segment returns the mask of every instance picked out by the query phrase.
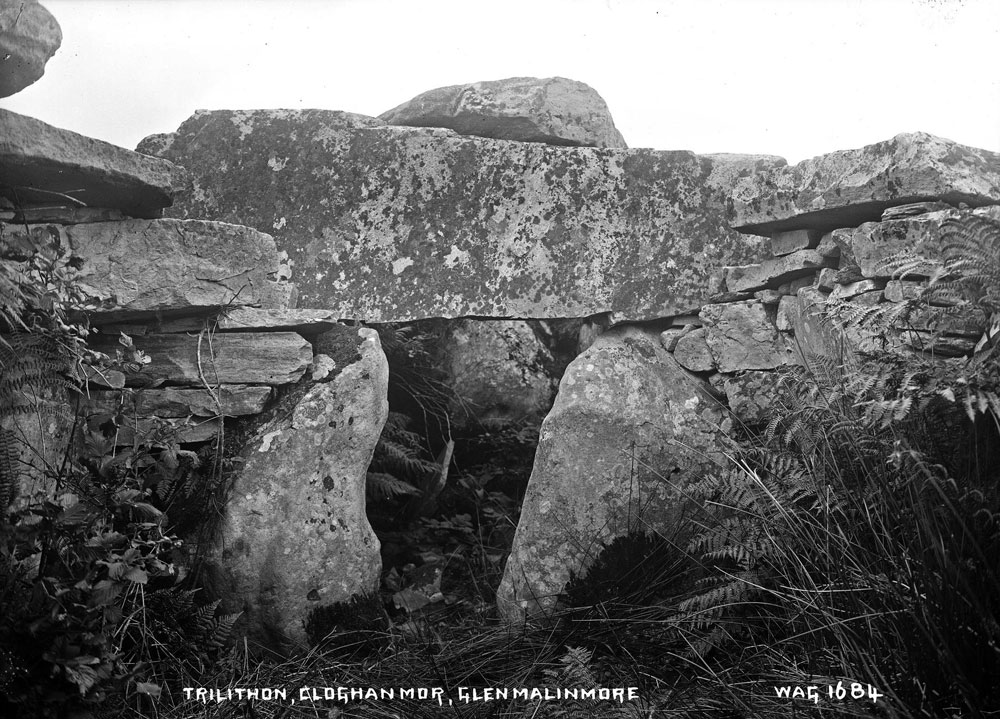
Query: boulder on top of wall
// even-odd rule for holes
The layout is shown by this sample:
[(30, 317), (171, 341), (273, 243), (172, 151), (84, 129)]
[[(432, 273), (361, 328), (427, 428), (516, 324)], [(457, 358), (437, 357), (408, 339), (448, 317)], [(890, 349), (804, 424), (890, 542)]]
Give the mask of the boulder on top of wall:
[(717, 362), (719, 372), (734, 372), (744, 370), (758, 370), (771, 369), (787, 363), (789, 359), (788, 352), (777, 331), (775, 324), (767, 315), (763, 304), (759, 299), (725, 304), (709, 305), (703, 308), (700, 315), (706, 325), (706, 342)]
[(78, 224), (69, 226), (0, 224), (0, 231), (13, 240), (68, 253), (72, 262), (80, 267), (77, 276), (82, 290), (99, 308), (92, 319), (95, 323), (152, 318), (162, 313), (216, 309), (232, 305), (257, 304), (267, 307), (279, 307), (283, 301), (277, 291), (278, 284), (269, 280), (280, 269), (279, 259), (272, 237), (246, 227), (220, 222), (134, 219), (120, 222)]
[(851, 240), (853, 252), (862, 274), (867, 278), (892, 277), (897, 268), (892, 262), (903, 254), (926, 258), (927, 262), (909, 266), (908, 277), (929, 277), (943, 259), (946, 240), (943, 230), (946, 222), (954, 226), (956, 222), (969, 227), (978, 217), (994, 223), (1000, 223), (1000, 206), (989, 206), (972, 210), (951, 210), (932, 212), (890, 221), (863, 224), (854, 231)]
[(584, 575), (604, 546), (638, 528), (672, 536), (683, 510), (682, 487), (687, 481), (701, 477), (714, 462), (724, 462), (724, 412), (702, 381), (684, 371), (661, 345), (658, 332), (627, 326), (608, 330), (570, 364), (563, 376), (554, 406), (542, 424), (536, 455), (513, 545), (497, 595), (499, 611), (511, 623), (553, 609), (571, 574)]
[(853, 227), (869, 221), (879, 221), (885, 210), (893, 206), (925, 201), (941, 200), (954, 205), (964, 202), (973, 207), (1000, 202), (1000, 154), (963, 145), (922, 132), (901, 134), (891, 139), (858, 149), (839, 151), (805, 160), (793, 166), (778, 168), (743, 178), (736, 183), (731, 195), (731, 224), (739, 230), (759, 234), (803, 228), (827, 231), (840, 227)]
[(277, 651), (307, 644), (304, 626), (312, 610), (377, 590), (381, 567), (379, 542), (367, 520), (365, 509), (366, 472), (387, 416), (388, 366), (375, 330), (359, 328), (349, 353), (359, 357), (327, 380), (310, 386), (288, 411), (279, 411), (256, 432), (241, 454), (245, 461), (235, 476), (213, 557), (212, 582), (226, 612), (244, 611), (236, 628), (269, 649)]
[(118, 209), (133, 217), (157, 218), (189, 184), (189, 177), (184, 169), (160, 158), (151, 157), (69, 131), (54, 127), (36, 119), (0, 109), (0, 194), (19, 206), (64, 204), (107, 209)]
[(299, 307), (329, 310), (341, 318), (359, 318), (371, 322), (407, 322), (430, 317), (584, 317), (615, 310), (620, 320), (656, 318), (688, 312), (704, 303), (707, 277), (714, 266), (755, 262), (762, 254), (761, 239), (738, 234), (725, 221), (728, 166), (742, 161), (702, 157), (689, 152), (561, 147), (459, 136), (447, 130), (384, 126), (372, 118), (320, 110), (201, 111), (185, 122), (169, 143), (156, 142), (166, 158), (183, 165), (194, 174), (196, 189), (169, 214), (237, 222), (270, 232), (294, 264)]
[(61, 46), (62, 33), (59, 25), (49, 11), (35, 0), (0, 0), (0, 97), (10, 96), (29, 86), (42, 77), (46, 63)]
[(457, 427), (474, 426), (497, 428), (527, 422), (539, 422), (551, 406), (557, 383), (549, 373), (554, 362), (552, 355), (527, 322), (519, 320), (482, 320), (462, 319), (449, 324), (438, 350), (449, 388), (454, 395), (449, 415)]
[(545, 78), (515, 77), (506, 79), (443, 87), (428, 91), (380, 115), (379, 119), (390, 125), (448, 128), (463, 135), (555, 145), (627, 148), (626, 143), (616, 128), (606, 103), (594, 89), (582, 82), (559, 77)]

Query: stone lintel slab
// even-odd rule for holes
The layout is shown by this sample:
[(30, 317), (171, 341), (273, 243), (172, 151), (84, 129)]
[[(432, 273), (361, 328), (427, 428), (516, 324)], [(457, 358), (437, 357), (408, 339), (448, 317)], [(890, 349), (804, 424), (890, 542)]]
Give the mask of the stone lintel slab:
[(445, 130), (384, 126), (373, 118), (328, 111), (259, 110), (198, 112), (168, 138), (157, 137), (139, 146), (187, 167), (195, 177), (196, 191), (169, 214), (244, 223), (272, 234), (294, 264), (299, 307), (329, 310), (340, 318), (382, 322), (461, 317), (541, 318), (582, 317), (613, 311), (624, 321), (677, 315), (704, 303), (708, 276), (716, 266), (758, 261), (765, 238), (742, 236), (727, 227), (725, 201), (735, 177), (778, 160), (699, 156), (689, 152), (567, 147), (460, 136)]

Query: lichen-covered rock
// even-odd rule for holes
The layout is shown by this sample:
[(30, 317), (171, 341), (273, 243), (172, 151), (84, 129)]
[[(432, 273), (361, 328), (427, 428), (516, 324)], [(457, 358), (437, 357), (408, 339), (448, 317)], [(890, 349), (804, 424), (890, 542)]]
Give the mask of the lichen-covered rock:
[(854, 227), (868, 221), (878, 221), (889, 207), (917, 202), (940, 200), (955, 205), (964, 202), (973, 207), (1000, 202), (1000, 154), (966, 146), (922, 132), (896, 135), (893, 139), (852, 150), (839, 151), (803, 161), (797, 164), (747, 176), (737, 182), (731, 196), (731, 220), (733, 226), (742, 231), (760, 234), (804, 228), (826, 231), (841, 227)]
[(16, 241), (28, 239), (28, 245), (50, 247), (69, 253), (73, 263), (79, 265), (78, 280), (86, 296), (100, 308), (92, 317), (95, 323), (153, 318), (156, 314), (210, 310), (228, 306), (255, 305), (278, 308), (283, 301), (271, 279), (281, 267), (272, 237), (248, 228), (231, 224), (193, 220), (183, 221), (170, 219), (78, 224), (69, 226), (0, 224), (0, 232)]
[(497, 595), (500, 614), (512, 623), (551, 610), (572, 574), (583, 575), (605, 545), (639, 526), (668, 536), (675, 528), (684, 504), (678, 490), (686, 481), (701, 477), (713, 461), (723, 462), (722, 409), (707, 390), (705, 384), (682, 369), (661, 345), (657, 331), (621, 326), (598, 336), (593, 345), (571, 363), (562, 379), (554, 406), (542, 424), (537, 452), (513, 545)]
[(189, 184), (189, 178), (184, 169), (162, 159), (148, 156), (47, 124), (39, 120), (0, 109), (0, 194), (19, 206), (77, 203), (87, 207), (120, 210), (133, 217), (157, 218)]
[(516, 320), (479, 320), (463, 319), (449, 324), (440, 347), (441, 367), (447, 376), (447, 383), (455, 398), (452, 403), (450, 417), (457, 427), (467, 426), (497, 428), (540, 420), (551, 407), (557, 383), (549, 373), (554, 361), (552, 355), (527, 322)]
[(703, 328), (697, 328), (680, 336), (673, 348), (674, 359), (683, 367), (694, 372), (703, 372), (713, 370), (716, 363), (706, 341), (707, 330)]
[(964, 222), (977, 216), (1000, 223), (1000, 206), (991, 206), (970, 210), (951, 210), (932, 212), (896, 220), (874, 223), (866, 223), (857, 228), (852, 235), (851, 242), (853, 253), (862, 274), (867, 278), (892, 277), (898, 266), (891, 262), (903, 254), (926, 258), (928, 262), (910, 265), (907, 272), (914, 276), (930, 276), (944, 258), (944, 236), (942, 231), (946, 222)]
[(689, 311), (704, 303), (708, 273), (721, 264), (746, 264), (760, 258), (760, 238), (745, 238), (725, 223), (727, 162), (683, 152), (554, 147), (459, 136), (444, 130), (380, 126), (375, 119), (329, 111), (201, 111), (184, 123), (169, 143), (156, 142), (166, 158), (185, 166), (195, 177), (195, 192), (169, 213), (247, 224), (273, 234), (294, 265), (299, 307), (333, 310), (339, 317), (378, 322), (407, 321), (430, 317), (583, 317), (615, 310), (621, 320), (655, 318)]
[(702, 309), (701, 316), (706, 325), (706, 342), (716, 360), (720, 372), (772, 369), (788, 362), (788, 354), (773, 321), (769, 319), (762, 303), (756, 300), (706, 306)]
[(416, 127), (435, 127), (452, 129), (460, 134), (489, 138), (560, 145), (623, 148), (628, 147), (614, 123), (605, 101), (594, 89), (582, 82), (559, 77), (547, 78), (518, 77), (438, 88), (426, 92), (379, 116), (386, 124)]
[(746, 426), (753, 426), (768, 422), (781, 407), (781, 393), (778, 374), (773, 371), (748, 371), (724, 377), (722, 384), (730, 409), (735, 417)]
[(234, 479), (214, 556), (217, 591), (222, 595), (224, 611), (244, 611), (239, 628), (252, 639), (275, 651), (306, 644), (304, 623), (313, 609), (350, 599), (353, 595), (376, 591), (381, 567), (378, 541), (367, 520), (365, 510), (365, 475), (387, 415), (388, 366), (374, 330), (358, 329), (360, 359), (337, 372), (330, 381), (313, 384), (289, 412), (282, 411), (258, 430), (241, 455), (245, 461)]
[(59, 25), (49, 11), (35, 0), (0, 0), (0, 98), (13, 95), (41, 78), (46, 64), (61, 45), (62, 35)]

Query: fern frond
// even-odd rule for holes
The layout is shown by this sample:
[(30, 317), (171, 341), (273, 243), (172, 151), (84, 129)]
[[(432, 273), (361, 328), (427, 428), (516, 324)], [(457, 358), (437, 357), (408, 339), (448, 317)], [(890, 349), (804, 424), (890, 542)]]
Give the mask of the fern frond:
[(366, 476), (366, 494), (371, 501), (380, 501), (398, 497), (420, 495), (420, 490), (414, 486), (387, 473), (369, 471)]

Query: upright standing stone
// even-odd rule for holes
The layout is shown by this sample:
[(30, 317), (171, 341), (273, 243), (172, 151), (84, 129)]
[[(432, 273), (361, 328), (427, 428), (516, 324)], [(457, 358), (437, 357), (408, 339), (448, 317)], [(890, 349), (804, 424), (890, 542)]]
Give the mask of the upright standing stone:
[(604, 333), (570, 364), (562, 380), (554, 406), (542, 424), (538, 448), (521, 515), (497, 599), (501, 615), (513, 622), (551, 610), (572, 574), (583, 575), (606, 544), (632, 531), (660, 531), (669, 536), (676, 529), (683, 503), (679, 490), (687, 480), (701, 477), (714, 462), (723, 462), (722, 411), (703, 383), (682, 369), (661, 345), (658, 333), (624, 326)]
[(381, 566), (378, 541), (367, 520), (365, 510), (366, 472), (387, 415), (388, 366), (375, 330), (358, 329), (356, 341), (360, 359), (310, 387), (289, 412), (280, 412), (260, 429), (243, 452), (245, 463), (235, 478), (215, 556), (226, 611), (243, 611), (242, 630), (267, 648), (278, 650), (307, 643), (303, 624), (313, 609), (377, 590)]

